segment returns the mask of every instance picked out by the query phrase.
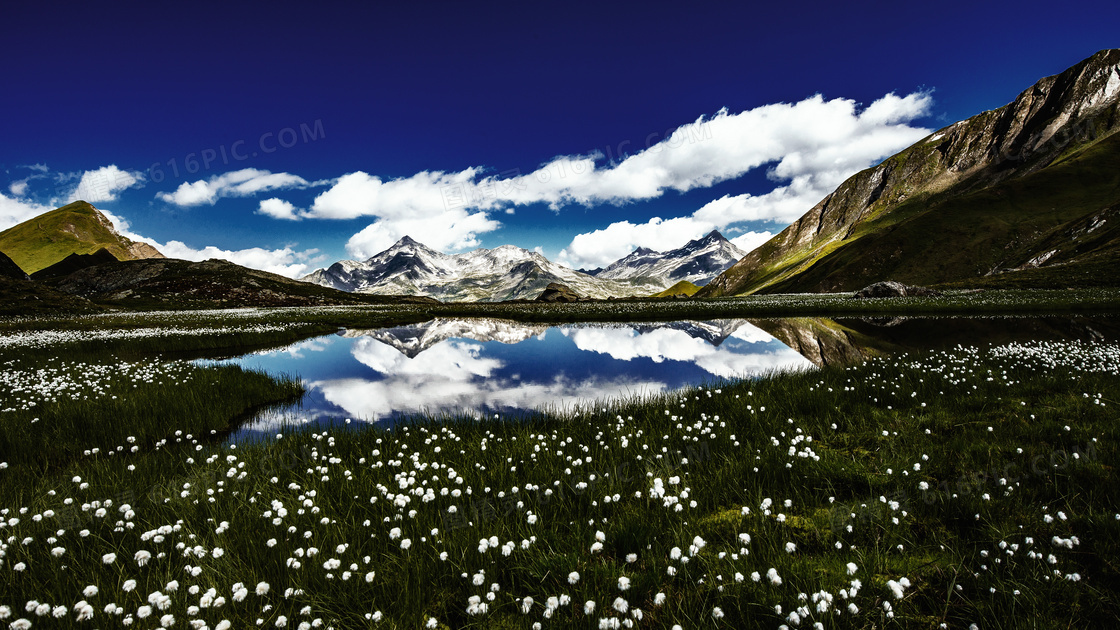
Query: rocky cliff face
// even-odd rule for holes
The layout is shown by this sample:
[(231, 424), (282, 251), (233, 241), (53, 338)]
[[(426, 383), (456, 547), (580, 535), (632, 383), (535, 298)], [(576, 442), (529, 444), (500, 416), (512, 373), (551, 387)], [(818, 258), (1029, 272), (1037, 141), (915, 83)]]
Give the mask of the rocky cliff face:
[[(1076, 149), (1100, 142), (1120, 129), (1120, 50), (1105, 50), (1058, 75), (1044, 78), (1022, 93), (1011, 104), (947, 126), (876, 166), (854, 175), (784, 231), (743, 258), (697, 294), (702, 297), (756, 292), (774, 284), (794, 278), (839, 246), (865, 236), (865, 231), (879, 228), (888, 215), (909, 203), (908, 211), (917, 211), (921, 201), (938, 195), (962, 195), (1027, 176), (1060, 161)], [(869, 226), (872, 220), (880, 219), (880, 226)]]

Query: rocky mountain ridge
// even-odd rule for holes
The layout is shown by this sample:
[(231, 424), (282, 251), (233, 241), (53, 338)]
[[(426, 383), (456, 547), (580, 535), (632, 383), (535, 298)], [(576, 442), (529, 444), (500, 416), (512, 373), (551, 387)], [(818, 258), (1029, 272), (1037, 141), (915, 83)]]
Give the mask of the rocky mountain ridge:
[(603, 269), (588, 272), (599, 279), (632, 280), (642, 278), (655, 279), (665, 284), (663, 290), (683, 281), (702, 286), (706, 284), (747, 254), (724, 237), (718, 231), (714, 230), (704, 237), (690, 241), (680, 248), (664, 252), (659, 252), (642, 247)]
[(388, 249), (364, 261), (340, 261), (325, 269), (319, 269), (303, 277), (303, 281), (351, 292), (384, 295), (388, 294), (428, 296), (444, 301), (496, 301), (536, 298), (551, 283), (564, 284), (582, 296), (601, 298), (616, 296), (647, 295), (662, 289), (659, 283), (646, 280), (631, 282), (596, 278), (589, 275), (552, 262), (539, 253), (508, 245), (490, 249), (480, 249), (461, 254), (443, 254), (405, 236)]

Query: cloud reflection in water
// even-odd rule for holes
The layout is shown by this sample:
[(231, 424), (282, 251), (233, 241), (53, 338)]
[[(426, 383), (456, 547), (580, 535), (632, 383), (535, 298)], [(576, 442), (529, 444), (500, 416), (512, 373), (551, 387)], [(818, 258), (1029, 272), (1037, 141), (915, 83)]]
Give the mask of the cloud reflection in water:
[[(579, 325), (549, 328), (496, 320), (434, 320), (420, 325), (367, 331), (347, 331), (341, 335), (305, 341), (285, 349), (241, 358), (241, 364), (270, 371), (302, 374), (309, 391), (300, 411), (286, 414), (312, 419), (343, 418), (381, 422), (417, 412), (478, 414), (545, 408), (570, 408), (598, 400), (662, 392), (719, 378), (755, 375), (772, 370), (812, 368), (811, 363), (764, 332), (742, 320), (620, 325)], [(264, 415), (244, 430), (266, 433), (283, 422), (285, 414)]]

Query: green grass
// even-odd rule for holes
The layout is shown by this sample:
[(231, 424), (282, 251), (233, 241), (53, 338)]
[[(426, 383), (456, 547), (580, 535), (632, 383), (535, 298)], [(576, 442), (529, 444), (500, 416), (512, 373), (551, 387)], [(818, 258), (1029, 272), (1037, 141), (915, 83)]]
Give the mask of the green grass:
[[(1018, 626), (1026, 619), (1039, 628), (1108, 626), (1120, 615), (1120, 505), (1116, 493), (1120, 355), (1114, 346), (1038, 344), (1014, 352), (970, 350), (881, 358), (862, 365), (713, 385), (656, 397), (507, 419), (419, 418), (392, 431), (343, 425), (328, 432), (283, 430), (284, 437), (266, 444), (214, 445), (168, 420), (161, 446), (112, 456), (112, 446), (45, 475), (22, 463), (0, 470), (0, 517), (7, 520), (1, 603), (40, 628), (71, 627), (79, 600), (90, 603), (96, 627), (116, 627), (158, 591), (171, 596), (170, 607), (136, 624), (148, 628), (161, 615), (174, 614), (177, 627), (196, 617), (213, 627), (226, 618), (236, 627), (321, 621), (335, 627), (369, 627), (366, 615), (383, 614), (381, 627), (414, 628), (433, 618), (443, 627), (598, 627), (599, 617), (624, 617), (610, 606), (620, 596), (644, 614), (637, 627), (776, 627), (801, 605), (828, 628)], [(67, 607), (63, 620), (24, 612), (27, 600)], [(826, 591), (842, 614), (818, 613), (812, 595)], [(226, 602), (189, 611), (211, 587)], [(650, 497), (655, 478), (683, 509)], [(572, 600), (544, 619), (547, 600), (563, 595)], [(485, 615), (467, 614), (470, 596), (490, 606)], [(897, 600), (887, 583), (905, 578), (910, 584)], [(862, 586), (849, 601), (840, 594), (855, 578)], [(236, 582), (248, 587), (244, 602), (234, 599)], [(152, 554), (143, 567), (133, 557), (141, 549)], [(111, 603), (124, 608), (118, 617), (102, 611)], [(583, 615), (586, 599), (597, 603), (594, 615)], [(770, 567), (782, 578), (779, 586), (766, 579)], [(256, 595), (257, 582), (269, 583), (268, 593)], [(691, 561), (673, 560), (675, 546)]]
[[(92, 449), (107, 451), (122, 445), (124, 450), (149, 449), (168, 436), (168, 426), (199, 437), (226, 433), (254, 410), (270, 404), (292, 401), (305, 392), (298, 378), (287, 376), (276, 377), (231, 366), (202, 368), (187, 363), (125, 362), (115, 359), (92, 362), (68, 359), (38, 360), (26, 358), (0, 362), (6, 381), (0, 404), (0, 460), (35, 474), (64, 467)], [(31, 377), (18, 380), (9, 377), (16, 372)]]
[(679, 296), (690, 297), (702, 288), (686, 280), (682, 280), (665, 290), (654, 294), (650, 297), (659, 298), (677, 297)]
[(1066, 249), (1077, 246), (1068, 233), (1085, 218), (1120, 204), (1120, 135), (1114, 135), (1082, 150), (1078, 155), (1039, 171), (962, 195), (953, 191), (904, 202), (890, 212), (860, 225), (856, 233), (796, 275), (764, 288), (768, 292), (819, 290), (855, 290), (878, 280), (891, 279), (911, 284), (935, 284), (953, 282), (959, 286), (1064, 288), (1070, 286), (1116, 286), (1120, 279), (1115, 267), (1116, 243), (1114, 228), (1107, 228), (1113, 238), (1095, 244), (1096, 250), (1063, 256), (1076, 265), (1067, 268), (1055, 267), (1050, 273), (1026, 272), (1030, 278), (1018, 279), (1019, 271), (987, 277), (993, 269), (1019, 266), (1053, 248)]

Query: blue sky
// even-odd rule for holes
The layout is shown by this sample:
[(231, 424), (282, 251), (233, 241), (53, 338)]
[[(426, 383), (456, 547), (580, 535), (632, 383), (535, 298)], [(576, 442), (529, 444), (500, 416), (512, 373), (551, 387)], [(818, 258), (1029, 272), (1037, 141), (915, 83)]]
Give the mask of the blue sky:
[(904, 148), (937, 128), (1008, 102), (1040, 77), (1061, 71), (1101, 49), (1119, 46), (1120, 9), (1113, 2), (1046, 4), (780, 3), (762, 8), (744, 3), (496, 3), (309, 4), (200, 2), (189, 5), (8, 3), (0, 24), (5, 96), (0, 105), (0, 229), (80, 197), (108, 212), (128, 234), (150, 240), (168, 255), (189, 258), (221, 257), (294, 276), (343, 258), (366, 258), (406, 234), (447, 253), (511, 243), (578, 267), (605, 264), (640, 246), (667, 250), (716, 228), (748, 250), (804, 213), (846, 177)]

